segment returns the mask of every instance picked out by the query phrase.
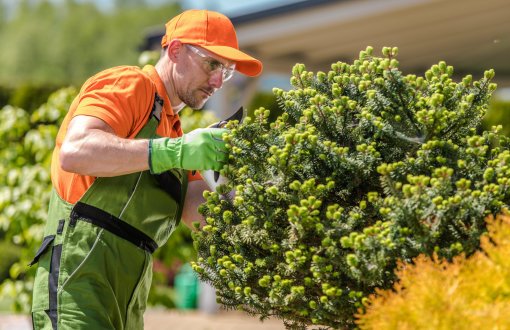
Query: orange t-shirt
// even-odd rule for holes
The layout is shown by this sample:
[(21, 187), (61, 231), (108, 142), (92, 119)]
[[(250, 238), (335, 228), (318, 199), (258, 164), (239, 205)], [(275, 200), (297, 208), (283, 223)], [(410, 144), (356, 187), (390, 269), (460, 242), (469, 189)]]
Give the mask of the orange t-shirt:
[(126, 138), (134, 138), (147, 122), (153, 105), (155, 92), (163, 99), (164, 104), (159, 125), (156, 132), (159, 136), (172, 137), (178, 137), (183, 135), (179, 116), (173, 113), (164, 85), (153, 66), (147, 66), (142, 69), (134, 66), (121, 66), (105, 70), (88, 79), (82, 87), (80, 92), (74, 100), (59, 130), (56, 140), (56, 145), (52, 155), (51, 176), (53, 185), (60, 197), (64, 200), (73, 204), (77, 202), (94, 181), (96, 177), (67, 172), (61, 169), (59, 159), (60, 149), (67, 131), (69, 123), (74, 116), (83, 115), (91, 116), (101, 119), (110, 126), (119, 137)]

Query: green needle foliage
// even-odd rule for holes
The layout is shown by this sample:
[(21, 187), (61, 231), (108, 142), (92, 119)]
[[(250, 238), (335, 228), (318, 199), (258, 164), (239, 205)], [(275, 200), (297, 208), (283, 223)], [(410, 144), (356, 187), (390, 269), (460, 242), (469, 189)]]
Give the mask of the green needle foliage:
[(230, 182), (205, 195), (206, 201), (200, 209), (208, 224), (194, 236), (200, 259), (193, 266), (201, 277), (216, 287), (219, 301), (228, 308), (239, 308), (263, 318), (271, 316), (283, 319), (288, 329), (302, 329), (311, 325), (323, 329), (354, 327), (354, 315), (375, 288), (390, 288), (395, 280), (394, 272), (398, 261), (409, 262), (420, 254), (435, 254), (448, 260), (462, 252), (470, 254), (478, 249), (480, 235), (486, 231), (485, 216), (497, 213), (507, 206), (509, 199), (510, 152), (508, 139), (500, 133), (500, 127), (484, 132), (477, 132), (495, 86), (491, 81), (495, 71), (486, 71), (483, 78), (476, 82), (469, 74), (459, 82), (452, 81), (453, 68), (441, 61), (422, 76), (404, 75), (398, 68), (397, 48), (383, 47), (383, 57), (374, 56), (369, 46), (352, 64), (333, 63), (329, 72), (308, 72), (302, 63), (292, 69), (292, 91), (273, 90), (284, 112), (275, 122), (269, 123), (270, 110), (261, 108), (241, 124), (234, 122), (229, 124), (230, 131), (225, 137), (231, 152), (229, 165), (221, 172)]

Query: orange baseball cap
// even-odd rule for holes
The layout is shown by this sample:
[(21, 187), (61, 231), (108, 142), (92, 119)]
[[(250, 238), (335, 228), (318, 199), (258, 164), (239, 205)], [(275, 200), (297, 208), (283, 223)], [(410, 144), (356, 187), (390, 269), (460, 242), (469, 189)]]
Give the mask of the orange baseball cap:
[(161, 43), (162, 47), (167, 46), (171, 40), (178, 39), (183, 43), (197, 45), (219, 56), (236, 62), (236, 70), (248, 76), (256, 76), (260, 74), (262, 70), (262, 63), (258, 60), (239, 50), (236, 33), (232, 22), (225, 16), (217, 12), (205, 10), (187, 10), (170, 20), (166, 25), (166, 33), (163, 37)]

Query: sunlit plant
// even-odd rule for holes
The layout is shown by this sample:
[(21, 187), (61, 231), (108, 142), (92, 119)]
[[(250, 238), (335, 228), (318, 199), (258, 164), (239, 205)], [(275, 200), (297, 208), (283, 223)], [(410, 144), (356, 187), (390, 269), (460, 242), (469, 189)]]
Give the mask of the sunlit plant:
[(194, 237), (199, 256), (194, 268), (201, 277), (216, 286), (218, 299), (225, 307), (242, 309), (263, 318), (271, 316), (283, 319), (289, 329), (302, 329), (310, 325), (325, 328), (354, 327), (354, 315), (368, 295), (378, 288), (390, 288), (395, 279), (394, 271), (398, 260), (409, 262), (419, 254), (434, 254), (449, 259), (462, 252), (471, 254), (478, 248), (480, 235), (486, 231), (485, 216), (497, 213), (509, 203), (510, 160), (509, 143), (497, 127), (483, 132), (478, 130), (492, 92), (496, 89), (493, 70), (488, 70), (479, 81), (468, 75), (457, 82), (452, 79), (454, 68), (443, 62), (434, 65), (421, 76), (403, 73), (398, 69), (397, 48), (383, 47), (383, 57), (375, 56), (369, 46), (352, 64), (340, 62), (333, 63), (329, 72), (309, 72), (303, 64), (296, 64), (292, 70), (292, 90), (273, 89), (284, 113), (273, 122), (267, 122), (272, 110), (261, 108), (242, 123), (228, 123), (229, 132), (224, 136), (230, 150), (230, 162), (221, 173), (230, 181), (213, 192), (205, 192), (206, 203), (199, 208), (208, 223)]

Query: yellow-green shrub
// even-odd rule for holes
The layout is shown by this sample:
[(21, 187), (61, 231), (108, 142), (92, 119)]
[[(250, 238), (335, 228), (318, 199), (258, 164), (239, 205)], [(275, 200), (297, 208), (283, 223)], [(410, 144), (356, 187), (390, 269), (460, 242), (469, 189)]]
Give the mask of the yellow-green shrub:
[(424, 256), (418, 257), (413, 265), (401, 264), (398, 273), (399, 280), (392, 290), (380, 290), (369, 298), (365, 313), (358, 316), (358, 324), (361, 329), (402, 329), (510, 329), (510, 257), (510, 216), (499, 216), (496, 220), (488, 219), (488, 234), (481, 237), (482, 250), (467, 258), (459, 255), (452, 263)]

